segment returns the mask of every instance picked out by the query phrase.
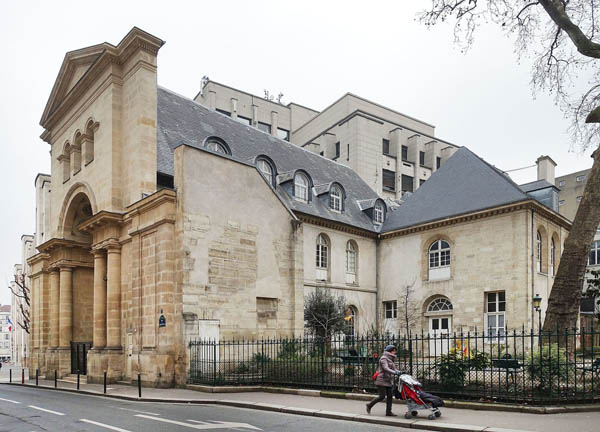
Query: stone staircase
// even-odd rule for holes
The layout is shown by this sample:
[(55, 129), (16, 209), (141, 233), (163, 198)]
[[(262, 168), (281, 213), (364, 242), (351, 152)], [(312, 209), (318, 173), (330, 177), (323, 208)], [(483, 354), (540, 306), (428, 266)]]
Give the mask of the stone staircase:
[[(69, 374), (60, 379), (57, 380), (60, 382), (71, 383), (76, 384), (77, 382), (77, 374)], [(80, 375), (80, 384), (87, 384), (87, 376), (85, 375)]]

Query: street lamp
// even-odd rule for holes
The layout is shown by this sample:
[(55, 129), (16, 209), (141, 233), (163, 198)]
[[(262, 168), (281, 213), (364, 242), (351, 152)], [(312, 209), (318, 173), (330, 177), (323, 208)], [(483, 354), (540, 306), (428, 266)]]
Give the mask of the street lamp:
[(541, 304), (542, 298), (536, 292), (536, 294), (533, 298), (533, 305), (534, 309), (538, 312), (538, 331), (541, 331), (542, 326), (541, 321)]

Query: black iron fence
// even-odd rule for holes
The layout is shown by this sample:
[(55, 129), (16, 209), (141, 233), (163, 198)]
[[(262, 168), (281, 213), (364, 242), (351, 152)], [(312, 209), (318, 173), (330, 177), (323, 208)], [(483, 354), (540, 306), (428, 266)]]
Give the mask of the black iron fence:
[(523, 329), (493, 333), (477, 332), (429, 335), (424, 333), (406, 336), (350, 337), (344, 336), (327, 339), (312, 338), (223, 341), (198, 340), (190, 342), (190, 383), (218, 386), (227, 385), (261, 385), (312, 388), (349, 391), (375, 391), (375, 386), (372, 377), (378, 366), (379, 357), (388, 344), (398, 347), (397, 362), (399, 369), (417, 378), (426, 390), (446, 397), (526, 403), (569, 402), (573, 403), (600, 401), (600, 335), (594, 330), (566, 330), (543, 334)]

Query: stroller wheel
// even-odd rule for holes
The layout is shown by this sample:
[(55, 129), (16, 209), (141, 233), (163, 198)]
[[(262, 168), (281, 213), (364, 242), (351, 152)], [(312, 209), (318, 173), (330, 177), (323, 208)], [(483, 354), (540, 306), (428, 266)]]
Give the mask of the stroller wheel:
[(432, 414), (431, 413), (428, 417), (429, 420), (434, 420), (435, 418), (436, 417)]
[(437, 411), (434, 413), (436, 418), (437, 416), (438, 418), (441, 417), (442, 414), (441, 411)]
[(408, 411), (407, 414), (406, 412), (404, 416), (405, 418), (406, 419), (411, 419), (412, 417), (410, 413)]
[(418, 411), (413, 411), (411, 412), (412, 416), (416, 417), (417, 415), (418, 417)]

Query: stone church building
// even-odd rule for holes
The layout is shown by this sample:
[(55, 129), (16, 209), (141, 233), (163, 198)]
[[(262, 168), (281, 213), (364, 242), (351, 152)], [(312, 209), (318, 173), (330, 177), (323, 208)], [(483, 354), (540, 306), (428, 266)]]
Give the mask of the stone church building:
[[(404, 285), (413, 286), (420, 317), (414, 328), (439, 333), (480, 328), (499, 334), (510, 328), (535, 325), (532, 297), (539, 293), (546, 302), (570, 222), (556, 211), (552, 160), (546, 156), (538, 160), (539, 182), (520, 186), (467, 149), (431, 139), (432, 128), (415, 133), (417, 121), (351, 96), (342, 105), (359, 104), (349, 114), (338, 107), (321, 112), (288, 105), (271, 107), (262, 121), (264, 99), (250, 105), (248, 117), (241, 114), (246, 104), (237, 101), (228, 112), (218, 107), (218, 95), (187, 98), (157, 85), (157, 54), (164, 41), (134, 27), (117, 46), (105, 43), (67, 53), (42, 116), (43, 140), (50, 145), (51, 175), (38, 192), (37, 253), (28, 259), (32, 292), (31, 369), (50, 376), (55, 369), (61, 377), (77, 369), (87, 374), (89, 382), (100, 382), (106, 370), (110, 381), (131, 380), (140, 372), (145, 385), (166, 387), (186, 383), (189, 364), (187, 342), (194, 338), (241, 338), (303, 335), (304, 296), (315, 289), (327, 289), (346, 298), (353, 332), (362, 334), (374, 326), (398, 333), (398, 295)], [(412, 194), (391, 193), (391, 183), (382, 184), (382, 169), (401, 179), (413, 172)], [(373, 153), (370, 142), (377, 147), (375, 163), (360, 159)], [(321, 129), (311, 141), (307, 128)], [(294, 143), (294, 137), (301, 137), (308, 145)]]

